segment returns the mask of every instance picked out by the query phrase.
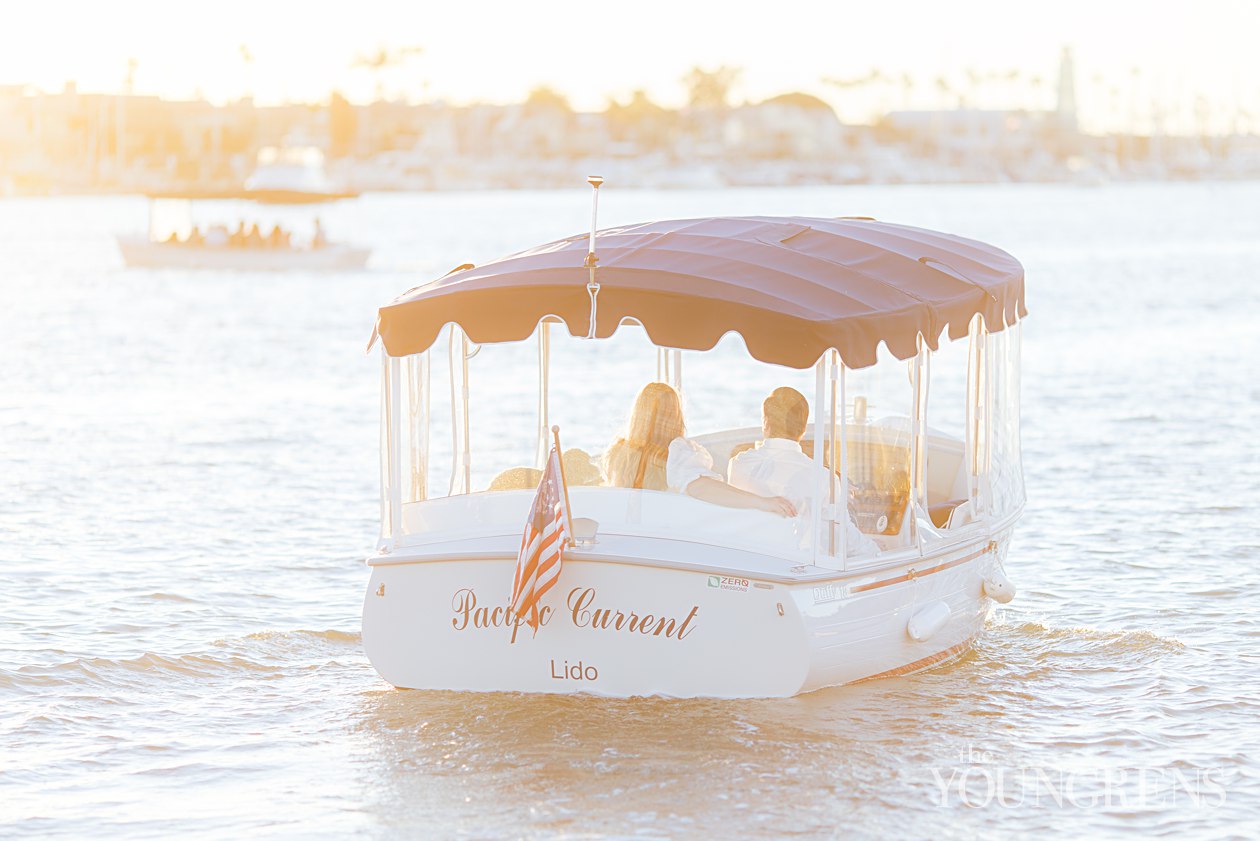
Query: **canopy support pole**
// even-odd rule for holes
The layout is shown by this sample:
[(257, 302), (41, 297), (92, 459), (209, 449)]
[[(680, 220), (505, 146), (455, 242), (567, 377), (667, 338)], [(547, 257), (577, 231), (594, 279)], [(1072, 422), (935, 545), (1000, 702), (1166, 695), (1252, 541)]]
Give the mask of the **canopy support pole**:
[(550, 325), (544, 317), (539, 327), (538, 361), (539, 371), (538, 440), (537, 465), (539, 469), (545, 469), (550, 447), (551, 431), (549, 424), (549, 381)]
[(837, 553), (837, 548), (841, 550), (842, 569), (845, 557), (843, 550), (843, 528), (841, 532), (841, 545), (837, 547), (837, 523), (842, 515), (836, 506), (842, 501), (837, 498), (837, 481), (835, 474), (837, 463), (837, 424), (836, 420), (838, 379), (838, 367), (835, 362), (835, 351), (830, 351), (826, 354), (830, 360), (830, 400), (827, 418), (829, 453), (827, 490), (828, 494), (830, 516), (828, 518), (828, 554), (834, 557)]
[(991, 353), (993, 337), (986, 326), (982, 333), (984, 340), (983, 356), (984, 360), (984, 422), (985, 426), (983, 458), (981, 466), (983, 476), (987, 479), (984, 483), (988, 489), (988, 505), (993, 506), (991, 475), (993, 468), (993, 437), (995, 432), (993, 415), (996, 402), (996, 376), (1001, 358), (999, 354)]
[(656, 381), (669, 385), (681, 395), (683, 390), (682, 373), (682, 350), (657, 347), (657, 372)]
[(816, 377), (813, 442), (814, 480), (813, 504), (809, 513), (809, 525), (814, 566), (827, 566), (820, 563), (823, 554), (820, 545), (822, 538), (822, 518), (823, 500), (828, 497), (824, 484), (828, 479), (828, 469), (824, 460), (825, 438), (825, 429), (822, 416), (826, 398), (828, 355), (824, 353), (815, 365)]
[(974, 514), (978, 514), (990, 504), (985, 479), (989, 471), (992, 429), (991, 418), (993, 397), (991, 380), (993, 368), (989, 353), (988, 341), (989, 333), (982, 317), (977, 316), (973, 326), (973, 356), (974, 370), (971, 374), (970, 382), (969, 407), (974, 414), (973, 423), (968, 436), (971, 447), (971, 461), (969, 465), (969, 489)]
[[(846, 369), (838, 353), (833, 351), (833, 364), (839, 372), (839, 410), (840, 414), (838, 443), (840, 472), (840, 492), (841, 498), (837, 517), (840, 521), (839, 532), (840, 553), (842, 561), (842, 570), (847, 570), (849, 518), (848, 508), (849, 494), (848, 463), (847, 459), (846, 380)], [(833, 425), (835, 422), (835, 408), (833, 403)], [(835, 460), (835, 454), (833, 449), (833, 465)]]
[(425, 396), (422, 434), (421, 443), (423, 447), (421, 466), (424, 475), (423, 480), (424, 499), (428, 499), (429, 462), (432, 409), (432, 355), (430, 351), (426, 351), (423, 356), (423, 379)]
[(978, 446), (980, 442), (980, 419), (982, 410), (980, 404), (980, 367), (981, 363), (980, 338), (980, 317), (974, 317), (969, 328), (969, 349), (967, 395), (967, 433), (965, 442), (967, 471), (967, 497), (971, 504), (974, 513), (977, 506), (978, 478)]
[(471, 484), (470, 451), (469, 388), (468, 376), (469, 342), (465, 333), (456, 325), (451, 325), (449, 356), (452, 430), (452, 471), (449, 495), (456, 495), (470, 492)]
[(918, 546), (921, 541), (920, 516), (928, 517), (926, 482), (926, 420), (929, 372), (928, 354), (923, 336), (919, 334), (917, 338), (917, 352), (914, 358), (912, 372), (913, 390), (911, 498), (911, 540)]
[(469, 368), (468, 362), (471, 357), (467, 334), (461, 331), (462, 347), (461, 359), (462, 367), (462, 425), (463, 447), (462, 457), (464, 474), (463, 479), (464, 493), (471, 493), (470, 427), (469, 403), (470, 399)]

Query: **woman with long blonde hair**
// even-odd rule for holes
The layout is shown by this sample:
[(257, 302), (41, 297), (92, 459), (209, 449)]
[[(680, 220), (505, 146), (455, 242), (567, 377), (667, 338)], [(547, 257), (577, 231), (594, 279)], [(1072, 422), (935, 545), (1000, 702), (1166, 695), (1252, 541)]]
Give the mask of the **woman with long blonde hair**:
[(754, 508), (787, 517), (796, 516), (793, 504), (782, 497), (765, 497), (730, 486), (713, 468), (712, 458), (706, 449), (684, 437), (685, 425), (681, 401), (677, 392), (666, 383), (654, 382), (646, 385), (637, 396), (624, 433), (611, 444), (605, 454), (605, 468), (610, 484), (621, 487), (682, 492), (710, 503), (739, 508)]

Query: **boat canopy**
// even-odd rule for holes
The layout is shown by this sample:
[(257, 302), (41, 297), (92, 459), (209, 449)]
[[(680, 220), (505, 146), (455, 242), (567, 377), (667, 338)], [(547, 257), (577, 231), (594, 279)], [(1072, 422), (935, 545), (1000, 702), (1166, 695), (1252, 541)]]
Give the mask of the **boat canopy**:
[(457, 323), (474, 343), (514, 342), (528, 338), (546, 315), (560, 317), (574, 336), (610, 337), (625, 319), (641, 323), (654, 344), (667, 348), (708, 351), (728, 332), (739, 332), (754, 359), (798, 369), (809, 368), (829, 349), (837, 350), (848, 368), (873, 366), (880, 341), (899, 359), (915, 356), (920, 339), (934, 351), (944, 329), (953, 340), (964, 336), (977, 313), (993, 333), (1025, 316), (1023, 266), (1007, 252), (970, 239), (871, 219), (751, 216), (672, 220), (610, 228), (596, 233), (595, 287), (587, 264), (588, 234), (575, 235), (476, 267), (469, 265), (407, 292), (379, 311), (376, 330), (389, 356), (406, 356), (428, 350), (446, 323)]

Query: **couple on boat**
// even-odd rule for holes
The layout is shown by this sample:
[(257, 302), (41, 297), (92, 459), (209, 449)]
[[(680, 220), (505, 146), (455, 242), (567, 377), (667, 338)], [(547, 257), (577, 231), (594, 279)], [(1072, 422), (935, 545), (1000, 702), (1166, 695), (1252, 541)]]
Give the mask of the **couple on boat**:
[[(794, 517), (809, 511), (815, 491), (812, 459), (803, 452), (800, 442), (808, 425), (809, 403), (799, 391), (789, 387), (776, 388), (763, 402), (763, 440), (753, 448), (734, 455), (728, 464), (727, 479), (713, 469), (712, 455), (703, 447), (687, 438), (680, 396), (670, 385), (658, 382), (647, 384), (638, 394), (624, 434), (615, 440), (605, 453), (605, 470), (610, 486), (676, 491), (710, 503), (736, 508), (756, 509), (784, 517)], [(848, 525), (849, 553), (871, 550), (876, 545), (858, 530), (850, 518)], [(836, 500), (846, 498), (837, 483)]]

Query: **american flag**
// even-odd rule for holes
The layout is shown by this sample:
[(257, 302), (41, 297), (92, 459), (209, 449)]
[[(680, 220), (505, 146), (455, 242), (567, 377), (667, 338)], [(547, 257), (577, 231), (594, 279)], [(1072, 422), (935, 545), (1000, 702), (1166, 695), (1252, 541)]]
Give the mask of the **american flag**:
[(539, 627), (538, 602), (558, 580), (565, 543), (569, 539), (567, 503), (559, 451), (553, 447), (549, 456), (538, 487), (531, 512), (524, 530), (515, 572), (511, 602), (511, 609), (515, 615), (524, 617), (527, 624), (536, 632)]

